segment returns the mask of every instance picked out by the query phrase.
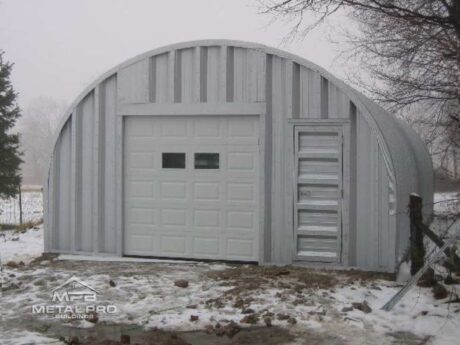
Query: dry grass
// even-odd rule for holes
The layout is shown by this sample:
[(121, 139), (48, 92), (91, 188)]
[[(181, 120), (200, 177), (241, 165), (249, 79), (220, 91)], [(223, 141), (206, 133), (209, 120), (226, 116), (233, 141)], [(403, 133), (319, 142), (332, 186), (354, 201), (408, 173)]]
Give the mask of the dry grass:
[(15, 226), (15, 230), (18, 232), (24, 232), (29, 229), (33, 228), (42, 224), (43, 224), (43, 219), (40, 219), (36, 221), (29, 221), (22, 224), (18, 225)]
[(220, 282), (222, 286), (237, 286), (229, 291), (236, 292), (236, 290), (246, 291), (255, 290), (264, 285), (272, 287), (300, 289), (307, 289), (311, 288), (318, 289), (326, 289), (334, 287), (338, 283), (338, 279), (332, 274), (324, 273), (311, 269), (289, 266), (282, 267), (270, 266), (265, 266), (246, 265), (242, 266), (237, 266), (225, 270), (210, 272), (206, 275), (210, 278)]
[(206, 273), (208, 277), (219, 282), (221, 286), (235, 286), (226, 294), (238, 294), (241, 292), (253, 291), (262, 287), (268, 287), (293, 290), (298, 293), (304, 289), (333, 289), (337, 284), (346, 285), (355, 282), (359, 282), (364, 283), (380, 279), (385, 280), (394, 280), (394, 275), (385, 273), (360, 271), (356, 270), (337, 271), (329, 270), (322, 270), (310, 268), (289, 266), (280, 267), (271, 266), (242, 265), (219, 271), (214, 271)]

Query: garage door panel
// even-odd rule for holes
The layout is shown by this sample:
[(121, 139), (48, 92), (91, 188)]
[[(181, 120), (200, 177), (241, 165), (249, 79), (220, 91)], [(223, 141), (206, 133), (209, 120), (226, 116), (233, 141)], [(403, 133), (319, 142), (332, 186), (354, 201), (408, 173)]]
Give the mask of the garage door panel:
[(180, 118), (174, 119), (176, 118), (169, 118), (168, 121), (159, 121), (157, 122), (160, 129), (160, 137), (166, 138), (170, 138), (175, 137), (182, 138), (187, 137), (187, 133), (188, 121), (184, 121), (184, 120)]
[(160, 193), (162, 200), (167, 199), (185, 200), (187, 197), (187, 183), (182, 181), (161, 181), (160, 184)]
[(154, 169), (155, 165), (154, 164), (154, 154), (148, 152), (144, 153), (134, 152), (133, 153), (129, 155), (127, 161), (127, 165), (129, 168), (148, 169)]
[(218, 182), (193, 182), (193, 199), (196, 201), (218, 201), (220, 198), (220, 186)]
[[(138, 118), (126, 118), (126, 126), (132, 129), (125, 131), (125, 180), (124, 184), (125, 206), (125, 237), (124, 254), (172, 257), (183, 257), (253, 261), (258, 259), (258, 238), (259, 228), (258, 205), (258, 162), (259, 158), (258, 139), (258, 119), (253, 116), (227, 116), (211, 117), (189, 116), (185, 117), (160, 117), (142, 118), (142, 123), (150, 122), (148, 131), (143, 131), (138, 124), (133, 126), (130, 122), (136, 122)], [(185, 166), (171, 169), (162, 167), (162, 153), (185, 153)], [(199, 165), (195, 166), (195, 153), (218, 154), (218, 166), (214, 157), (208, 158), (201, 156)], [(150, 244), (141, 244), (138, 236), (151, 237)]]
[(132, 224), (130, 229), (130, 233), (134, 236), (141, 235), (150, 237), (158, 233), (158, 230), (156, 226), (149, 224)]
[(236, 260), (254, 260), (255, 246), (254, 240), (250, 239), (232, 238), (228, 238), (226, 242), (226, 253), (228, 258)]
[(226, 222), (226, 227), (231, 230), (243, 230), (254, 231), (255, 215), (253, 211), (234, 210), (232, 211), (227, 211)]
[(219, 228), (221, 225), (221, 211), (219, 210), (211, 210), (199, 209), (195, 209), (193, 212), (193, 226), (197, 227), (212, 228)]
[(211, 258), (218, 256), (222, 252), (221, 245), (221, 240), (217, 237), (206, 237), (194, 236), (192, 240), (192, 244), (193, 246), (192, 251), (195, 255), (206, 258), (208, 257)]
[(255, 166), (256, 157), (255, 153), (249, 152), (229, 152), (227, 155), (227, 168), (230, 173), (234, 171), (241, 172), (239, 171), (250, 172), (254, 172)]
[(128, 221), (132, 224), (136, 225), (137, 224), (154, 225), (155, 223), (154, 210), (149, 208), (142, 208), (138, 207), (138, 208), (133, 207), (129, 209), (128, 214)]
[(131, 138), (144, 137), (151, 137), (154, 135), (153, 122), (146, 118), (139, 117), (134, 121), (130, 121), (125, 124), (125, 128), (124, 129), (126, 136)]
[(150, 181), (128, 181), (129, 186), (128, 191), (127, 197), (140, 198), (148, 198), (153, 199), (155, 195), (154, 189), (154, 183)]
[(164, 208), (165, 209), (162, 209), (160, 215), (161, 213), (161, 226), (184, 226), (186, 225), (187, 215), (187, 211), (184, 209), (172, 209)]
[(162, 235), (161, 238), (161, 252), (166, 255), (175, 255), (182, 256), (186, 255), (186, 239), (184, 236), (180, 236)]
[(227, 183), (227, 200), (230, 202), (255, 202), (256, 194), (255, 187), (253, 183), (249, 182), (238, 182), (234, 181), (236, 182), (231, 182)]
[(193, 124), (193, 136), (201, 139), (206, 138), (223, 138), (223, 132), (224, 126), (222, 126), (222, 122), (218, 119), (214, 118), (202, 118), (194, 121)]
[[(156, 155), (156, 149), (157, 141), (150, 138), (144, 137), (146, 138), (132, 138), (129, 143), (126, 144), (125, 148), (125, 152), (128, 153), (134, 154), (135, 153), (141, 153), (148, 154), (152, 153)], [(129, 160), (129, 154), (126, 158)]]
[(138, 252), (143, 252), (147, 253), (152, 251), (154, 248), (155, 237), (154, 237), (150, 235), (142, 235), (134, 234), (125, 240), (127, 241), (126, 245), (130, 246), (128, 247), (136, 248), (137, 253)]
[(234, 139), (247, 138), (251, 138), (258, 137), (258, 126), (257, 122), (254, 118), (248, 117), (239, 117), (236, 121), (228, 120), (228, 132), (227, 137)]

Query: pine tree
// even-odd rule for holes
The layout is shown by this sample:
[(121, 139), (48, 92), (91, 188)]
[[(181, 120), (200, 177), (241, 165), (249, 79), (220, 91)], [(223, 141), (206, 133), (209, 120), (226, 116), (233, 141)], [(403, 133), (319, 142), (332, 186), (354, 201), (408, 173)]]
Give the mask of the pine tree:
[(10, 75), (13, 64), (9, 62), (3, 62), (3, 56), (4, 52), (0, 51), (0, 198), (14, 197), (17, 193), (21, 182), (20, 165), (22, 163), (21, 154), (19, 150), (19, 135), (11, 132), (15, 124), (17, 119), (21, 116), (20, 109), (17, 104), (16, 99), (17, 95), (12, 86), (10, 80)]

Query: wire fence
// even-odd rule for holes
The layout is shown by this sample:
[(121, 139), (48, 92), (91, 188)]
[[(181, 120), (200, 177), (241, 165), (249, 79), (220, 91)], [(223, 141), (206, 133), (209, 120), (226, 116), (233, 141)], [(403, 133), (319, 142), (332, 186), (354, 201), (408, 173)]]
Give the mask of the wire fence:
[(21, 220), (21, 212), (22, 214), (22, 223), (34, 222), (38, 222), (43, 219), (43, 195), (41, 186), (23, 186), (21, 194), (21, 201), (19, 195), (15, 197), (6, 199), (0, 199), (0, 225), (1, 229), (7, 229), (19, 225)]

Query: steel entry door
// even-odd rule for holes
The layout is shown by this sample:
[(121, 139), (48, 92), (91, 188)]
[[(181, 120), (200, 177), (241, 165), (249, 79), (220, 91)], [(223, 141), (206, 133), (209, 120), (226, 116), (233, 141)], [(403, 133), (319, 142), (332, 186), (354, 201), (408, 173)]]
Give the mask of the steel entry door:
[(342, 126), (313, 124), (309, 125), (295, 126), (294, 137), (295, 182), (294, 191), (294, 259), (306, 261), (341, 262), (341, 204), (343, 192), (342, 185), (343, 166), (342, 162), (343, 156), (343, 139)]
[(259, 122), (257, 116), (232, 116), (128, 116), (124, 121), (124, 254), (129, 255), (215, 259), (249, 261), (259, 261)]

